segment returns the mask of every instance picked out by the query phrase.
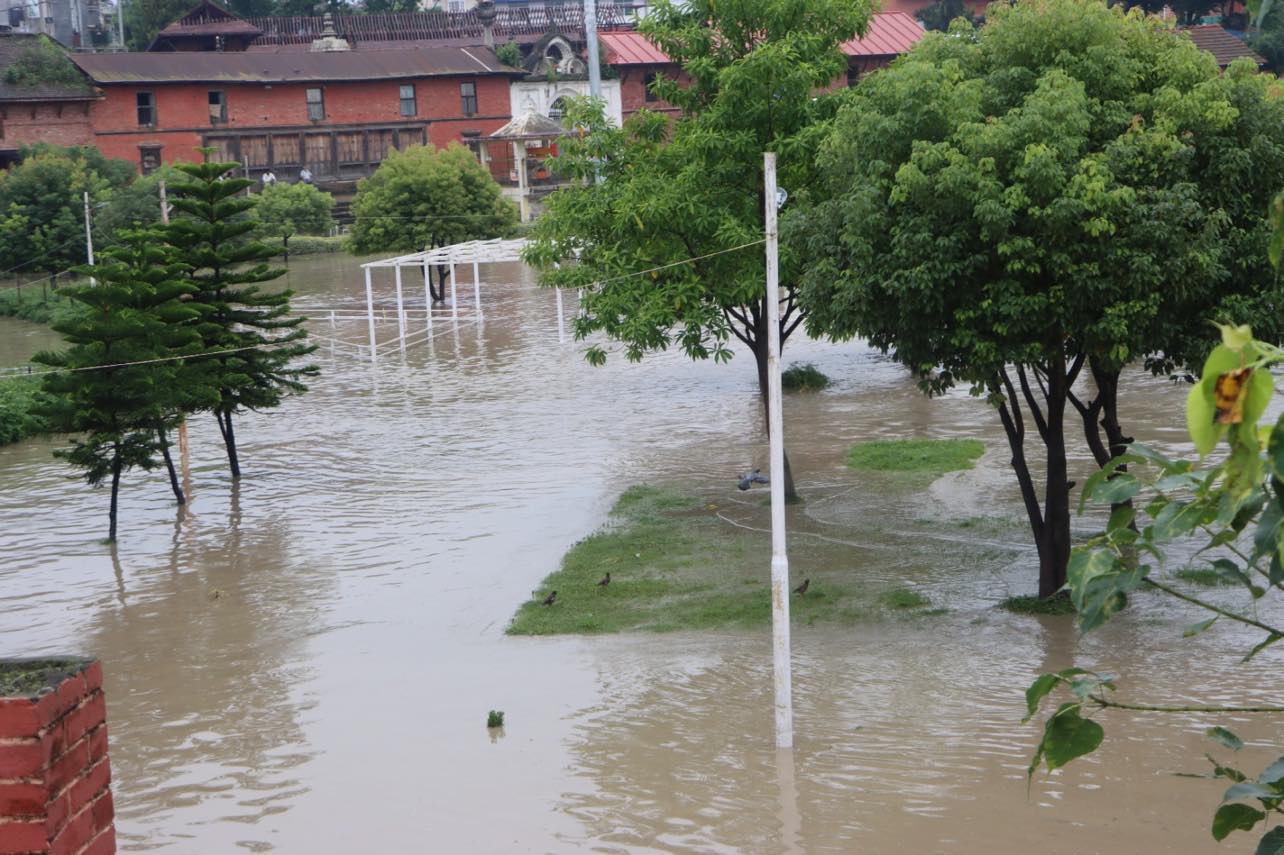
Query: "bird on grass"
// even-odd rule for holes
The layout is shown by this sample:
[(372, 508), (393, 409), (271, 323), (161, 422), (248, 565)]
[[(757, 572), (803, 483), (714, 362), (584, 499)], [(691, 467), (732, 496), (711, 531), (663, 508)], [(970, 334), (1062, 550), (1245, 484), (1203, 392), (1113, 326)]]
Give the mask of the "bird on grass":
[(803, 583), (794, 589), (794, 593), (801, 595), (805, 595), (809, 588), (810, 582), (810, 578), (805, 578)]
[(557, 598), (557, 593), (555, 589), (543, 600), (542, 604), (545, 606), (550, 606), (555, 603)]
[(599, 587), (606, 587), (610, 584), (611, 580), (611, 575), (608, 571), (603, 578), (596, 584)]
[(760, 469), (756, 469), (751, 472), (742, 475), (738, 484), (738, 489), (742, 491), (746, 491), (750, 489), (753, 484), (769, 484), (769, 480), (767, 476), (762, 475)]

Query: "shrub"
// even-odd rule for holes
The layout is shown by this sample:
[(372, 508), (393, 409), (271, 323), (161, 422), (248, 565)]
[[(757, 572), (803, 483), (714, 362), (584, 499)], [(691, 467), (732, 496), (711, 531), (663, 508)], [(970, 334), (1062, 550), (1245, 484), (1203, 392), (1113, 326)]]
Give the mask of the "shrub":
[(782, 388), (787, 391), (818, 391), (828, 387), (830, 379), (811, 363), (795, 363), (782, 373)]

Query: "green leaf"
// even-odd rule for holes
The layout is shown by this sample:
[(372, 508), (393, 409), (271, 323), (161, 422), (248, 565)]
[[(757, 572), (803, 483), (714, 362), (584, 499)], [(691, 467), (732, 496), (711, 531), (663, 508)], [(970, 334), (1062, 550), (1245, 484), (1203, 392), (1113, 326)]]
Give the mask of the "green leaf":
[(1116, 504), (1124, 502), (1134, 497), (1140, 490), (1142, 485), (1138, 479), (1128, 473), (1118, 473), (1113, 477), (1107, 480), (1094, 494), (1093, 499), (1102, 503)]
[(1284, 855), (1284, 827), (1276, 827), (1264, 835), (1259, 842), (1255, 855)]
[(1257, 823), (1265, 818), (1265, 813), (1255, 808), (1242, 804), (1224, 804), (1215, 813), (1212, 825), (1212, 836), (1218, 841), (1225, 839), (1230, 833), (1236, 830), (1250, 831)]
[(1104, 736), (1103, 728), (1094, 721), (1081, 717), (1079, 704), (1067, 703), (1062, 705), (1046, 724), (1043, 749), (1046, 764), (1049, 771), (1062, 767), (1072, 760), (1095, 751), (1100, 745)]
[(1175, 501), (1165, 506), (1155, 519), (1153, 527), (1153, 535), (1155, 540), (1165, 541), (1190, 532), (1200, 521), (1204, 511), (1202, 506), (1194, 502), (1190, 503)]
[(1107, 524), (1107, 531), (1113, 533), (1126, 530), (1131, 523), (1135, 520), (1136, 514), (1136, 509), (1132, 504), (1121, 505), (1113, 510)]
[(1251, 328), (1247, 325), (1234, 326), (1227, 324), (1215, 324), (1220, 330), (1223, 343), (1227, 348), (1237, 351), (1242, 351), (1253, 339)]
[(1262, 785), (1254, 781), (1241, 781), (1230, 787), (1223, 796), (1223, 801), (1228, 802), (1245, 799), (1274, 800), (1279, 799), (1281, 795), (1277, 788)]
[(1254, 370), (1249, 379), (1248, 387), (1243, 404), (1243, 424), (1250, 427), (1255, 426), (1267, 409), (1274, 390), (1272, 376), (1269, 370), (1262, 367)]
[(1281, 757), (1259, 775), (1257, 779), (1258, 782), (1265, 785), (1276, 784), (1284, 780), (1284, 757)]
[(1194, 385), (1188, 394), (1186, 405), (1187, 428), (1196, 449), (1201, 456), (1206, 456), (1214, 449), (1225, 428), (1215, 422), (1215, 409), (1211, 399), (1205, 393), (1201, 385)]
[(1244, 743), (1238, 736), (1226, 728), (1219, 726), (1210, 727), (1206, 732), (1206, 736), (1224, 746), (1233, 750), (1239, 750), (1243, 748)]
[(1271, 433), (1268, 445), (1268, 457), (1273, 475), (1279, 479), (1284, 479), (1284, 414), (1280, 415)]
[(1023, 719), (1023, 723), (1028, 722), (1037, 712), (1042, 699), (1048, 695), (1056, 686), (1060, 682), (1060, 678), (1055, 674), (1048, 673), (1038, 676), (1026, 690), (1028, 713)]
[(1213, 618), (1190, 625), (1183, 632), (1183, 638), (1188, 638), (1196, 636), (1202, 633), (1214, 624), (1219, 616), (1214, 616)]

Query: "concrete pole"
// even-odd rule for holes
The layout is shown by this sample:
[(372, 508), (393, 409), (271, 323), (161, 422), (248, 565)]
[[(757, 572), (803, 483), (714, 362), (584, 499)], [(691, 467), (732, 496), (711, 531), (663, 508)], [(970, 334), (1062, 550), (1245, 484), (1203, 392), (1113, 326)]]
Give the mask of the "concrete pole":
[(158, 185), (160, 208), (160, 219), (162, 224), (169, 225), (169, 207), (167, 201), (167, 194), (166, 181), (160, 180)]
[(399, 335), (399, 341), (401, 350), (405, 351), (406, 323), (406, 318), (404, 309), (402, 283), (402, 271), (400, 263), (394, 266), (395, 274), (395, 282), (397, 305), (397, 315)]
[(562, 289), (559, 287), (554, 289), (556, 293), (558, 335), (560, 344), (565, 342), (564, 316), (563, 299)]
[(776, 748), (787, 749), (793, 746), (791, 651), (789, 605), (789, 568), (786, 545), (784, 454), (780, 350), (776, 154), (769, 152), (764, 154), (766, 251), (766, 298), (768, 345), (768, 384), (772, 542), (771, 574), (773, 641), (773, 663)]
[(584, 0), (584, 13), (590, 93), (593, 98), (598, 99), (602, 98), (598, 39), (597, 35), (596, 6), (595, 0)]
[[(185, 417), (180, 418), (178, 426), (178, 442), (182, 468), (184, 475), (184, 493), (190, 496), (190, 489), (187, 485), (189, 470), (188, 426)], [(158, 184), (158, 191), (160, 210), (160, 220), (163, 225), (168, 225), (170, 221), (169, 216), (169, 209), (167, 201), (167, 190), (165, 181), (161, 180)], [(331, 326), (334, 327), (333, 312), (331, 312)]]
[[(92, 238), (91, 221), (91, 211), (89, 194), (87, 190), (83, 193), (84, 211), (84, 221), (86, 245), (87, 261), (88, 265), (94, 265), (95, 261)], [(96, 285), (95, 279), (91, 276), (90, 281), (91, 286)]]
[(431, 332), (433, 324), (433, 302), (430, 285), (430, 267), (429, 263), (426, 259), (423, 263), (423, 270), (427, 328), (431, 336)]
[(480, 290), (479, 265), (478, 260), (474, 257), (472, 264), (475, 308), (479, 322), (483, 319), (483, 312), (481, 303)]
[(364, 267), (369, 341), (371, 360), (373, 362), (377, 361), (376, 352), (376, 341), (373, 297), (371, 275), (371, 268)]
[(458, 316), (457, 280), (454, 261), (452, 261), (449, 266), (451, 290), (452, 320), (457, 321)]
[(529, 221), (529, 209), (526, 164), (526, 154), (524, 141), (515, 141), (513, 144), (514, 156), (517, 161), (519, 188), (519, 221), (524, 223)]
[(117, 18), (120, 46), (120, 50), (125, 50), (124, 8), (124, 0), (117, 0)]

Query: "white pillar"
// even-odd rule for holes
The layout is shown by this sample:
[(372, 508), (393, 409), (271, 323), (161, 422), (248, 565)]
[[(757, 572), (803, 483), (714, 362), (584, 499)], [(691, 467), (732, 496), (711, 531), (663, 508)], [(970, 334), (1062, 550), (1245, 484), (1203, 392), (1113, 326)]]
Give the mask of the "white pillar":
[(771, 578), (773, 630), (773, 662), (776, 744), (778, 748), (793, 748), (791, 653), (789, 606), (789, 567), (786, 546), (784, 487), (785, 483), (780, 352), (776, 165), (776, 153), (764, 153), (766, 251), (766, 298), (768, 345), (768, 386), (772, 539)]
[(557, 308), (557, 320), (559, 343), (565, 343), (564, 317), (563, 300), (562, 288), (555, 287)]
[(365, 278), (365, 284), (370, 354), (372, 362), (376, 361), (376, 341), (375, 332), (374, 309), (371, 276), (371, 268), (364, 268)]
[(483, 314), (481, 303), (480, 290), (479, 267), (479, 263), (475, 256), (472, 263), (474, 292), (475, 310), (479, 321), (482, 320)]
[(402, 271), (401, 264), (397, 263), (394, 268), (395, 272), (395, 283), (397, 306), (397, 315), (400, 347), (404, 351), (405, 347), (406, 327), (406, 319), (404, 309), (402, 282)]
[(426, 259), (423, 263), (424, 287), (427, 325), (427, 328), (430, 332), (432, 328), (432, 317), (433, 303), (430, 285), (430, 265)]
[(458, 320), (458, 309), (457, 286), (455, 265), (453, 261), (449, 264), (451, 291), (452, 319)]

